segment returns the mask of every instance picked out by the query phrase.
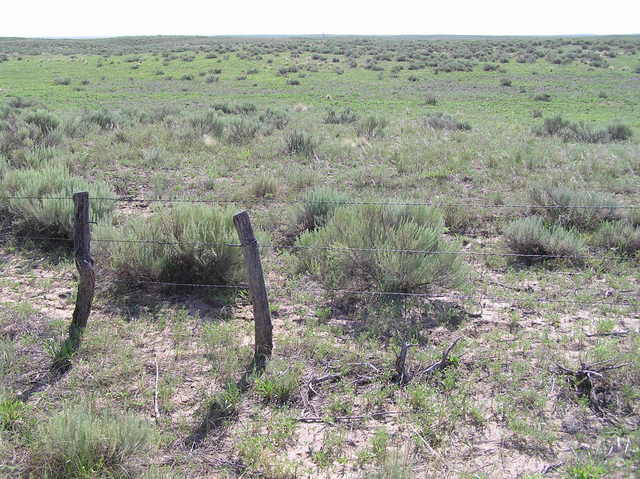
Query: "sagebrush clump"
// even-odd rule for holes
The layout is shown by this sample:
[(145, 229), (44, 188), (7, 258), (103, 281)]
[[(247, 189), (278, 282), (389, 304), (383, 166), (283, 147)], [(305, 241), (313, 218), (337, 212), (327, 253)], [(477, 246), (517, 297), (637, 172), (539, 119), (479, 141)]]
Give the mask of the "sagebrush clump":
[(624, 221), (607, 221), (600, 225), (593, 235), (592, 242), (596, 247), (611, 249), (625, 255), (634, 256), (640, 249), (640, 228), (636, 227)]
[(526, 218), (517, 219), (508, 225), (504, 233), (505, 241), (510, 252), (523, 256), (515, 257), (517, 261), (527, 264), (542, 262), (560, 257), (569, 260), (574, 263), (581, 263), (585, 248), (584, 242), (575, 231), (566, 229), (561, 226), (546, 224), (543, 218), (538, 216), (531, 216)]
[(188, 117), (187, 121), (189, 125), (196, 134), (201, 135), (208, 134), (220, 138), (223, 136), (225, 126), (225, 122), (220, 118), (218, 116), (215, 111), (211, 110), (199, 113), (195, 113)]
[(385, 129), (388, 123), (386, 119), (372, 116), (369, 116), (358, 125), (356, 129), (357, 136), (368, 138), (366, 139), (382, 138), (385, 133)]
[(627, 141), (632, 138), (633, 132), (629, 126), (619, 123), (615, 123), (603, 129), (594, 128), (582, 122), (570, 122), (559, 115), (554, 117), (545, 119), (542, 125), (534, 129), (534, 133), (538, 136), (554, 136), (559, 138), (566, 142), (589, 143), (603, 143)]
[[(8, 169), (0, 177), (0, 197), (18, 197), (22, 199), (0, 199), (0, 209), (8, 212), (13, 218), (15, 229), (28, 233), (49, 234), (53, 236), (70, 237), (73, 230), (73, 218), (74, 206), (71, 198), (74, 193), (87, 190), (91, 197), (109, 198), (115, 196), (105, 183), (98, 181), (91, 182), (72, 175), (66, 163), (59, 159), (34, 168)], [(91, 216), (95, 222), (108, 222), (114, 207), (114, 201), (93, 201), (91, 205)]]
[(261, 126), (259, 122), (243, 118), (241, 119), (237, 119), (232, 121), (228, 124), (227, 137), (228, 142), (235, 145), (243, 145), (251, 142), (258, 134), (260, 132)]
[(83, 120), (87, 122), (92, 123), (98, 126), (103, 130), (114, 129), (118, 128), (122, 121), (116, 113), (105, 109), (99, 109), (101, 110), (89, 111), (84, 112), (83, 116)]
[(117, 227), (97, 227), (95, 237), (113, 239), (119, 242), (101, 243), (101, 249), (97, 250), (114, 270), (130, 280), (166, 281), (184, 283), (198, 283), (227, 284), (241, 279), (243, 275), (241, 252), (239, 248), (225, 245), (237, 241), (232, 218), (235, 210), (198, 205), (180, 205), (171, 209), (166, 209), (147, 218), (134, 218)]
[(136, 417), (103, 410), (99, 412), (90, 406), (68, 406), (39, 427), (31, 447), (32, 472), (38, 476), (54, 479), (82, 479), (90, 477), (133, 477), (135, 466), (132, 459), (147, 453), (157, 441), (157, 437), (148, 422)]
[[(460, 255), (453, 253), (461, 247), (457, 242), (448, 241), (444, 235), (446, 231), (441, 213), (435, 209), (423, 207), (398, 207), (374, 205), (360, 205), (352, 207), (338, 207), (323, 227), (301, 235), (296, 244), (305, 247), (335, 247), (339, 249), (302, 249), (299, 253), (302, 268), (317, 276), (324, 285), (330, 288), (370, 288), (378, 290), (403, 292), (430, 291), (438, 287), (459, 287), (468, 270)], [(436, 254), (391, 252), (383, 250), (422, 250)], [(355, 250), (340, 250), (340, 248), (355, 248)]]
[(329, 110), (324, 120), (324, 124), (348, 124), (356, 122), (358, 118), (354, 111), (350, 109), (346, 109), (338, 113), (334, 110)]
[(610, 194), (591, 191), (585, 191), (575, 190), (564, 186), (545, 185), (531, 188), (529, 195), (531, 202), (537, 206), (533, 211), (544, 216), (549, 221), (567, 227), (571, 227), (584, 231), (595, 230), (603, 221), (614, 220), (620, 218), (619, 204)]
[(467, 131), (471, 130), (471, 126), (468, 122), (459, 121), (448, 115), (441, 112), (434, 113), (427, 116), (424, 122), (427, 127), (438, 130), (461, 131)]
[(324, 225), (331, 216), (335, 210), (349, 201), (348, 195), (328, 188), (320, 188), (307, 193), (302, 200), (302, 204), (298, 209), (296, 216), (296, 223), (301, 230), (313, 230)]
[(288, 155), (302, 155), (306, 157), (311, 157), (314, 155), (317, 144), (315, 140), (308, 134), (302, 131), (297, 131), (297, 130), (288, 134), (285, 138), (285, 150)]

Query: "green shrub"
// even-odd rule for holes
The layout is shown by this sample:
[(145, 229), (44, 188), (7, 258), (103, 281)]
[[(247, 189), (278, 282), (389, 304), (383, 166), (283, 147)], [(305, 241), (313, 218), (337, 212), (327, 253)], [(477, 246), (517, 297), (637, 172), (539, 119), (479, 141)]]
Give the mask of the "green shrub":
[(608, 221), (600, 225), (594, 234), (592, 241), (595, 246), (608, 249), (614, 249), (620, 253), (632, 256), (636, 254), (640, 249), (640, 229), (622, 221), (612, 222)]
[(87, 134), (88, 130), (88, 125), (80, 115), (74, 115), (65, 117), (62, 121), (60, 128), (63, 134), (69, 138), (82, 138)]
[(27, 125), (22, 122), (19, 122), (15, 117), (11, 116), (5, 121), (0, 122), (0, 154), (7, 156), (11, 156), (14, 151), (25, 147), (30, 140), (30, 136), (31, 132)]
[(304, 196), (303, 201), (296, 214), (296, 222), (303, 231), (310, 231), (325, 225), (327, 221), (338, 207), (349, 201), (349, 197), (345, 194), (328, 188), (322, 188), (309, 192)]
[[(400, 292), (429, 291), (433, 287), (457, 287), (463, 282), (467, 269), (460, 256), (452, 252), (459, 250), (459, 244), (446, 241), (444, 235), (446, 229), (440, 212), (432, 208), (418, 207), (394, 207), (374, 205), (359, 205), (361, 206), (337, 208), (323, 227), (301, 235), (296, 244), (305, 247), (346, 247), (364, 249), (377, 249), (373, 251), (347, 251), (320, 249), (303, 249), (299, 251), (301, 268), (316, 275), (322, 283), (331, 288), (374, 288), (378, 290)], [(401, 253), (379, 250), (399, 250), (422, 250), (439, 254), (422, 254)]]
[(51, 133), (58, 128), (60, 122), (57, 117), (46, 111), (42, 110), (39, 110), (28, 114), (25, 117), (25, 121), (27, 124), (34, 125), (40, 130), (42, 136), (45, 136)]
[(92, 123), (96, 125), (105, 130), (110, 129), (114, 129), (118, 127), (120, 123), (118, 116), (113, 112), (103, 109), (99, 109), (101, 110), (89, 111), (84, 112), (83, 116), (83, 120), (89, 123)]
[(285, 150), (287, 154), (292, 155), (300, 154), (306, 157), (312, 157), (317, 146), (315, 140), (309, 135), (301, 131), (294, 131), (285, 136)]
[[(7, 377), (7, 375), (11, 369), (17, 357), (16, 354), (16, 349), (15, 345), (13, 341), (9, 339), (0, 338), (0, 377)], [(2, 398), (2, 394), (0, 389), (0, 398)]]
[(551, 101), (551, 97), (549, 94), (543, 93), (544, 94), (539, 94), (534, 97), (535, 102), (536, 101), (549, 102)]
[[(96, 228), (95, 237), (123, 241), (135, 241), (143, 243), (102, 243), (102, 252), (113, 269), (130, 279), (206, 284), (226, 284), (238, 280), (242, 275), (242, 258), (240, 248), (223, 245), (238, 242), (232, 218), (234, 210), (201, 205), (181, 205), (171, 209), (166, 209), (147, 218), (134, 218), (117, 228), (109, 227)], [(158, 244), (158, 242), (173, 243), (177, 244)]]
[(251, 188), (252, 195), (258, 198), (272, 198), (276, 195), (278, 188), (278, 180), (274, 177), (270, 175), (260, 175), (254, 182)]
[(370, 116), (364, 120), (357, 126), (356, 131), (357, 135), (363, 137), (370, 139), (379, 138), (384, 137), (384, 131), (388, 123), (386, 119), (382, 118), (378, 118), (373, 116)]
[(436, 97), (432, 95), (427, 95), (425, 98), (425, 105), (430, 106), (436, 106), (438, 102)]
[(7, 172), (11, 169), (11, 166), (8, 159), (4, 155), (0, 154), (0, 180), (3, 180), (2, 179)]
[(302, 368), (300, 364), (282, 359), (272, 359), (266, 366), (265, 370), (261, 376), (256, 379), (255, 384), (255, 390), (259, 397), (266, 403), (285, 404), (292, 400), (301, 382)]
[(18, 97), (13, 97), (8, 100), (8, 105), (13, 108), (18, 109), (27, 108), (33, 106), (34, 102), (34, 101), (30, 99), (26, 99), (22, 97), (16, 96)]
[(259, 116), (259, 121), (264, 124), (266, 128), (271, 129), (283, 130), (287, 126), (289, 122), (289, 117), (286, 113), (269, 109), (268, 109)]
[(132, 459), (149, 451), (156, 440), (152, 429), (147, 422), (132, 416), (123, 416), (107, 410), (97, 411), (86, 406), (65, 407), (60, 413), (59, 413), (40, 426), (34, 435), (35, 442), (31, 447), (32, 466), (38, 477), (69, 479), (84, 479), (90, 477), (132, 477)]
[(236, 111), (234, 106), (230, 105), (227, 103), (218, 103), (211, 105), (214, 110), (223, 112), (225, 114), (234, 114)]
[(625, 125), (620, 123), (615, 123), (617, 124), (610, 125), (607, 129), (609, 137), (611, 141), (626, 141), (630, 139), (633, 135), (631, 128)]
[(609, 473), (608, 469), (604, 464), (591, 461), (581, 461), (567, 468), (566, 473), (566, 479), (605, 479)]
[[(45, 114), (31, 115), (27, 116), (33, 123), (29, 123), (23, 119), (10, 115), (3, 121), (0, 121), (0, 153), (9, 157), (21, 149), (27, 149), (35, 146), (52, 147), (60, 143), (62, 139), (56, 128), (51, 128), (57, 120), (54, 116), (47, 118), (46, 112), (42, 112)], [(49, 119), (53, 123), (48, 123)]]
[(480, 223), (480, 219), (477, 215), (478, 213), (467, 207), (452, 205), (454, 206), (447, 206), (442, 208), (442, 212), (445, 224), (449, 232), (457, 234), (465, 234), (469, 232)]
[(591, 143), (606, 143), (618, 141), (628, 141), (632, 136), (632, 130), (626, 125), (619, 123), (613, 124), (605, 129), (595, 129), (583, 123), (573, 123), (564, 119), (559, 115), (554, 117), (545, 119), (542, 125), (534, 129), (534, 133), (538, 136), (554, 136), (560, 138), (566, 142)]
[(474, 66), (473, 62), (457, 59), (447, 59), (438, 64), (434, 69), (434, 73), (444, 72), (447, 73), (459, 71), (466, 72), (472, 71)]
[(215, 111), (210, 110), (206, 112), (196, 113), (188, 117), (188, 122), (192, 129), (199, 135), (209, 134), (221, 139), (223, 135), (225, 125), (223, 120), (217, 116)]
[(12, 108), (7, 104), (0, 104), (0, 120), (4, 120), (8, 118), (11, 114), (12, 112)]
[(36, 145), (27, 150), (22, 150), (15, 152), (10, 162), (11, 166), (15, 168), (39, 168), (51, 162), (60, 152), (54, 148)]
[[(640, 226), (640, 208), (632, 208), (625, 213), (623, 217), (625, 221), (633, 226)], [(1, 174), (1, 162), (0, 160), (0, 176)], [(1, 156), (0, 159), (1, 161)]]
[(12, 398), (0, 393), (0, 430), (12, 431), (16, 429), (19, 424), (23, 422), (27, 413), (27, 405), (21, 401), (15, 398)]
[(365, 471), (360, 477), (360, 479), (414, 479), (417, 477), (412, 470), (409, 460), (409, 454), (396, 449), (389, 453), (390, 452), (385, 453), (382, 458), (382, 464), (377, 465), (374, 471)]
[(324, 121), (325, 124), (347, 124), (354, 123), (357, 119), (357, 115), (350, 109), (346, 109), (341, 112), (337, 113), (333, 110), (328, 111)]
[[(73, 230), (73, 217), (74, 207), (71, 198), (74, 192), (88, 191), (92, 197), (112, 197), (113, 193), (107, 185), (99, 181), (89, 181), (72, 175), (66, 165), (49, 163), (40, 168), (30, 168), (15, 170), (8, 170), (0, 180), (0, 208), (8, 211), (14, 218), (17, 229), (21, 231), (64, 236), (69, 237)], [(92, 221), (103, 222), (108, 220), (114, 207), (114, 201), (92, 201), (91, 206)], [(2, 200), (3, 196), (27, 197), (32, 199), (10, 199)]]
[(251, 103), (245, 103), (238, 105), (235, 109), (237, 114), (251, 114), (256, 112), (257, 110), (256, 105)]
[[(558, 225), (548, 226), (540, 216), (531, 216), (526, 218), (517, 219), (507, 226), (504, 235), (507, 246), (512, 253), (523, 255), (562, 256), (570, 256), (573, 263), (579, 263), (584, 250), (584, 243), (577, 233), (571, 230), (567, 230)], [(518, 261), (528, 264), (545, 261), (553, 258), (519, 257)]]
[(231, 105), (227, 103), (217, 103), (211, 106), (215, 111), (221, 111), (225, 114), (241, 114), (245, 115), (255, 113), (257, 109), (255, 105), (250, 103), (246, 103), (238, 105)]
[(215, 421), (219, 421), (234, 417), (238, 414), (238, 412), (241, 400), (241, 392), (235, 383), (227, 383), (223, 389), (214, 395), (209, 404), (210, 413), (209, 417)]
[(536, 208), (535, 212), (542, 212), (548, 221), (557, 223), (566, 227), (573, 227), (584, 231), (595, 230), (603, 221), (612, 220), (619, 218), (618, 203), (610, 194), (588, 191), (578, 191), (562, 186), (541, 186), (532, 188), (529, 194), (532, 203), (546, 208)]
[(237, 145), (243, 145), (248, 143), (256, 137), (260, 130), (260, 125), (257, 121), (252, 121), (242, 118), (229, 122), (228, 127), (227, 140), (231, 143)]
[(467, 131), (471, 130), (471, 126), (466, 122), (459, 121), (448, 115), (440, 112), (428, 115), (425, 120), (425, 125), (430, 128), (439, 130), (460, 131)]
[(543, 125), (536, 130), (536, 134), (539, 136), (558, 136), (562, 131), (570, 126), (570, 122), (565, 120), (559, 115), (554, 117), (544, 119)]

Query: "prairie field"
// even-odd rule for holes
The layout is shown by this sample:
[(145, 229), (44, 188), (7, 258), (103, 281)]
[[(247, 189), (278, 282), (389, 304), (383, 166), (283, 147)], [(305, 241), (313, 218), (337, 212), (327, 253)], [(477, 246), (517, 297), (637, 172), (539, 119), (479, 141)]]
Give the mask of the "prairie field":
[[(640, 37), (159, 37), (61, 40), (0, 38), (0, 477), (51, 478), (333, 478), (588, 479), (640, 477)], [(273, 352), (264, 364), (254, 354), (254, 310), (233, 215), (247, 210), (258, 242), (273, 327)], [(95, 296), (86, 328), (70, 328), (79, 289), (74, 246), (74, 192), (89, 192)]]

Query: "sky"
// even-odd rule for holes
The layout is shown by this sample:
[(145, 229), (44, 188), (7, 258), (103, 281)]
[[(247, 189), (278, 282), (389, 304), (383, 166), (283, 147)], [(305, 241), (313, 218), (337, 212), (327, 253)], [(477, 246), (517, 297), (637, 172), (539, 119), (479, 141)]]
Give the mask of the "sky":
[(197, 0), (164, 1), (158, 0), (0, 0), (0, 36), (43, 37), (57, 37), (143, 35), (318, 34), (392, 35), (405, 34), (516, 35), (612, 34), (640, 33), (640, 0), (530, 0), (526, 2), (517, 0), (421, 0), (388, 0), (384, 2), (373, 0), (268, 0), (264, 1), (248, 0), (203, 1)]

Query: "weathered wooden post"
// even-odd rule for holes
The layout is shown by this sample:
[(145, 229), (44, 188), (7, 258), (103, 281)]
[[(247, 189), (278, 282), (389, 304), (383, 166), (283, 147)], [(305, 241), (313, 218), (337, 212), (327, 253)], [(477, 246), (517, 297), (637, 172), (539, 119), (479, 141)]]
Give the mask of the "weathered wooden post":
[(264, 368), (267, 358), (271, 356), (273, 346), (272, 339), (272, 326), (268, 299), (257, 241), (255, 237), (247, 211), (243, 211), (233, 216), (234, 222), (242, 248), (247, 272), (249, 287), (253, 305), (254, 315), (255, 343), (255, 364), (258, 369)]
[(95, 288), (95, 274), (93, 266), (94, 263), (90, 251), (89, 203), (89, 192), (80, 192), (73, 195), (74, 207), (74, 238), (73, 236), (75, 261), (79, 274), (79, 281), (75, 308), (69, 330), (69, 338), (72, 348), (76, 350), (79, 345), (90, 314)]

